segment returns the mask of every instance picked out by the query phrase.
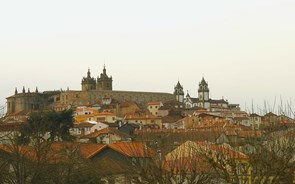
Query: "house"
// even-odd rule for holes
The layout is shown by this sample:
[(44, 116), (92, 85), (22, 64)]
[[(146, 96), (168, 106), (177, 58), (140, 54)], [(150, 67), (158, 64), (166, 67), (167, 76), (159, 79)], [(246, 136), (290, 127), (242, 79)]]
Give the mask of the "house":
[(240, 146), (246, 144), (253, 141), (257, 141), (261, 140), (262, 134), (262, 132), (260, 131), (254, 130), (256, 131), (250, 130), (242, 130), (238, 131), (233, 129), (229, 129), (220, 133), (220, 136), (216, 139), (216, 143), (221, 144), (226, 143), (232, 145), (236, 145)]
[(132, 136), (133, 136), (135, 131), (140, 129), (140, 126), (138, 124), (130, 123), (129, 124), (128, 122), (124, 124), (118, 128), (120, 131)]
[(252, 130), (256, 130), (260, 129), (260, 125), (262, 124), (262, 117), (259, 115), (255, 113), (253, 113), (249, 115), (249, 122), (252, 129)]
[(75, 121), (79, 123), (84, 121), (88, 121), (105, 122), (114, 123), (116, 121), (116, 117), (115, 113), (114, 113), (110, 111), (106, 111), (100, 112), (96, 111), (98, 110), (92, 109), (94, 111), (83, 111), (82, 113), (76, 112), (76, 115), (74, 117)]
[(233, 118), (232, 119), (232, 123), (238, 125), (242, 125), (248, 127), (252, 126), (251, 125), (251, 122), (249, 118), (250, 117), (235, 117)]
[(141, 128), (148, 127), (162, 128), (162, 121), (161, 117), (156, 116), (148, 114), (135, 114), (131, 115), (126, 115), (124, 119), (126, 121), (130, 123), (134, 123), (140, 125)]
[(162, 117), (162, 120), (163, 128), (170, 129), (176, 129), (183, 128), (182, 124), (180, 123), (181, 124), (176, 123), (180, 121), (179, 120), (183, 119), (183, 116), (179, 114), (171, 114), (173, 113), (170, 114), (166, 116)]
[(271, 112), (270, 112), (266, 114), (262, 117), (262, 123), (263, 127), (271, 127), (276, 126), (280, 124), (280, 120), (279, 116)]
[(150, 102), (147, 104), (147, 108), (150, 113), (151, 114), (155, 116), (158, 116), (159, 112), (159, 108), (163, 106), (162, 102), (158, 101), (154, 102)]
[(138, 111), (140, 110), (140, 108), (137, 103), (129, 101), (122, 101), (124, 102), (120, 102), (117, 109), (115, 109), (119, 112), (117, 112), (117, 116), (121, 117), (125, 117), (128, 114), (133, 114)]
[(98, 110), (94, 108), (90, 107), (82, 106), (80, 106), (76, 108), (75, 112), (75, 116), (82, 115), (86, 115), (91, 114), (98, 113)]
[[(33, 178), (32, 173), (27, 171), (28, 167), (15, 167), (15, 165), (20, 166), (23, 164), (32, 164), (29, 166), (39, 171), (43, 169), (43, 172), (48, 172), (48, 163), (51, 169), (60, 168), (60, 163), (64, 163), (70, 167), (74, 165), (71, 172), (75, 169), (79, 171), (79, 177), (85, 178), (90, 177), (92, 182), (96, 180), (90, 176), (94, 176), (100, 178), (100, 182), (103, 181), (107, 183), (111, 182), (118, 183), (129, 183), (129, 175), (134, 175), (134, 169), (131, 173), (130, 167), (122, 162), (117, 161), (108, 157), (97, 159), (97, 156), (104, 150), (111, 149), (105, 145), (97, 144), (69, 143), (61, 142), (43, 142), (44, 146), (42, 150), (42, 157), (38, 157), (38, 149), (32, 146), (14, 146), (0, 145), (1, 159), (10, 158), (17, 158), (23, 160), (20, 162), (15, 162), (15, 159), (6, 159), (2, 169), (6, 169), (5, 166), (7, 167), (6, 173), (11, 172), (12, 174), (19, 172), (26, 173), (26, 181), (31, 181), (27, 178)], [(63, 181), (58, 177), (64, 178), (63, 173), (66, 178), (67, 172), (59, 172), (57, 177), (59, 181)], [(23, 175), (18, 175), (19, 179), (23, 179)], [(121, 154), (124, 154), (124, 151), (128, 151), (127, 147)], [(49, 181), (48, 178), (44, 178), (45, 181)], [(129, 156), (137, 156), (135, 152), (134, 155)], [(55, 175), (50, 176), (55, 178)]]
[(97, 131), (95, 131), (87, 135), (83, 136), (80, 138), (80, 142), (89, 142), (103, 144), (109, 144), (117, 142), (126, 141), (131, 141), (133, 137), (115, 128), (108, 127)]
[[(165, 122), (165, 127), (165, 128), (170, 129), (185, 129), (191, 127), (192, 127), (193, 122), (197, 119), (197, 118), (193, 116), (187, 117), (189, 116), (185, 117), (174, 122), (169, 123)], [(165, 118), (165, 120), (166, 122), (167, 118)]]
[(76, 122), (72, 128), (70, 128), (70, 133), (73, 135), (81, 135), (81, 136), (89, 134), (95, 131), (97, 131), (108, 127), (110, 126), (106, 123), (104, 123), (93, 121), (87, 121), (78, 123)]
[(183, 112), (185, 108), (185, 104), (182, 102), (177, 101), (173, 100), (175, 101), (168, 101), (163, 103), (163, 106), (160, 107), (158, 111), (158, 116), (162, 116), (163, 117), (171, 114), (171, 113), (175, 114), (173, 113), (179, 112), (177, 113), (182, 114), (182, 110)]
[[(207, 174), (220, 177), (218, 183), (251, 183), (251, 166), (249, 162), (249, 156), (235, 150), (228, 145), (218, 145), (208, 142), (199, 142), (187, 141), (165, 155), (165, 160), (164, 167), (168, 171), (176, 173), (179, 175), (184, 174), (188, 172), (190, 176), (194, 176), (197, 178), (203, 174)], [(229, 178), (222, 178), (220, 173), (229, 175)], [(219, 169), (224, 168), (226, 169)], [(216, 174), (219, 173), (220, 175)]]

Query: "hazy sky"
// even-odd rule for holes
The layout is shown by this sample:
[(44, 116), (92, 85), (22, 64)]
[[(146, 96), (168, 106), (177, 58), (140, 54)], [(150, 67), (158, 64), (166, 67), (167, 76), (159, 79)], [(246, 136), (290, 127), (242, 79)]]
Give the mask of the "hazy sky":
[(264, 100), (272, 104), (277, 97), (277, 104), (281, 96), (284, 101), (294, 101), (295, 87), (294, 83), (295, 73), (295, 0), (247, 0), (171, 1), (152, 0), (146, 1), (135, 0), (101, 1), (97, 0), (89, 1), (60, 0), (42, 1), (38, 0), (34, 1), (27, 0), (13, 1), (0, 1), (0, 49), (1, 79), (0, 104), (5, 104), (5, 98), (13, 94), (15, 86), (21, 91), (22, 85), (33, 90), (37, 85), (40, 91), (64, 88), (80, 89), (81, 78), (86, 75), (88, 66), (95, 77), (101, 73), (104, 63), (107, 67), (107, 71), (114, 79), (113, 86), (114, 90), (127, 90), (172, 92), (178, 79), (191, 96), (197, 96), (198, 84), (203, 75), (209, 84), (211, 98), (218, 99), (223, 97), (233, 103), (240, 103), (243, 108), (245, 104), (250, 108), (253, 99), (255, 108), (262, 105)]

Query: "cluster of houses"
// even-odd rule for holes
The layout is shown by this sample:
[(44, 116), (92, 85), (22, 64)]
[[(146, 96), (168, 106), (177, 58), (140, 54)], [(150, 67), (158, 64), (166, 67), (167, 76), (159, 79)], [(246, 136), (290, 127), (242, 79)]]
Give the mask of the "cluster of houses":
[[(165, 102), (157, 101), (153, 101), (146, 104), (146, 106), (141, 106), (134, 102), (126, 101), (120, 103), (116, 102), (109, 97), (105, 97), (107, 103), (76, 107), (74, 114), (74, 123), (69, 132), (77, 139), (72, 143), (53, 143), (52, 150), (65, 146), (69, 149), (73, 149), (77, 147), (81, 155), (84, 159), (106, 162), (110, 165), (111, 170), (104, 170), (105, 175), (111, 175), (115, 177), (118, 182), (126, 182), (130, 173), (129, 164), (139, 159), (152, 159), (159, 158), (163, 160), (162, 167), (166, 172), (171, 172), (177, 175), (181, 174), (181, 167), (188, 173), (195, 171), (199, 173), (213, 172), (214, 170), (210, 164), (204, 161), (203, 157), (211, 156), (215, 157), (217, 153), (221, 153), (225, 155), (227, 159), (233, 160), (239, 167), (239, 179), (244, 183), (251, 183), (251, 167), (249, 163), (249, 156), (241, 151), (240, 147), (247, 145), (247, 141), (252, 140), (262, 140), (264, 132), (272, 130), (293, 129), (295, 123), (294, 119), (288, 117), (283, 115), (277, 115), (271, 112), (262, 116), (254, 113), (250, 114), (237, 108), (228, 108), (218, 112), (213, 104), (215, 110), (195, 106), (188, 108), (186, 102), (172, 101)], [(17, 132), (17, 128), (30, 114), (15, 113), (2, 120), (6, 123), (0, 124), (0, 133), (1, 141), (0, 150), (7, 152), (13, 152), (9, 143), (10, 138), (5, 138), (9, 134)], [(25, 146), (22, 150), (31, 149), (30, 146)], [(191, 162), (197, 162), (198, 169), (192, 167), (197, 165)], [(163, 150), (167, 145), (169, 149)], [(32, 154), (27, 155), (24, 153), (27, 158)], [(178, 178), (173, 178), (176, 182)]]

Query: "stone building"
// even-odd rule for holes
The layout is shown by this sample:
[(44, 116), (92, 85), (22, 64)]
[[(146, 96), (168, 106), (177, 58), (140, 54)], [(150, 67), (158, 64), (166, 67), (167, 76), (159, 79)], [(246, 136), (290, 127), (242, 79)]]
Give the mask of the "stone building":
[(6, 98), (7, 100), (7, 114), (8, 114), (25, 111), (35, 111), (39, 110), (44, 109), (49, 105), (50, 101), (48, 98), (51, 95), (45, 92), (43, 93), (39, 93), (38, 91), (38, 87), (34, 92), (30, 92), (30, 90), (29, 88), (26, 92), (24, 86), (21, 93), (20, 92), (19, 94), (17, 89), (15, 89), (15, 94), (11, 96)]
[(7, 115), (11, 114), (18, 111), (27, 111), (49, 109), (53, 109), (58, 111), (77, 106), (88, 106), (88, 105), (100, 103), (104, 97), (108, 97), (116, 100), (119, 102), (130, 101), (135, 102), (139, 104), (146, 104), (151, 101), (170, 101), (176, 99), (175, 95), (170, 93), (150, 92), (124, 91), (119, 91), (113, 90), (112, 81), (113, 81), (112, 76), (108, 77), (106, 69), (104, 65), (103, 72), (96, 79), (93, 77), (91, 75), (90, 69), (88, 69), (87, 76), (82, 78), (81, 85), (81, 90), (68, 90), (50, 91), (39, 93), (37, 89), (34, 93), (27, 92), (23, 91), (22, 93), (17, 93), (17, 89), (15, 94), (7, 98)]

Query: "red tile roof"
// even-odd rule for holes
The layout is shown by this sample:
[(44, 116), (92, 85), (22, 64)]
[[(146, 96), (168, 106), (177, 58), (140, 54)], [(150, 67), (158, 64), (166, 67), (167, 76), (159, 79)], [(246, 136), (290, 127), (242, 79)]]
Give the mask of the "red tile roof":
[(114, 150), (119, 152), (120, 153), (129, 157), (151, 157), (155, 154), (153, 150), (149, 148), (144, 144), (141, 142), (116, 142), (118, 143), (108, 144), (108, 147)]
[(153, 116), (155, 115), (146, 114), (142, 114), (140, 115), (126, 115), (124, 119), (127, 120), (131, 120), (146, 119), (161, 119), (161, 117)]
[(83, 138), (86, 139), (96, 138), (99, 137), (101, 135), (110, 134), (110, 133), (118, 135), (122, 137), (130, 137), (130, 136), (119, 130), (115, 128), (109, 127), (102, 129), (98, 131), (93, 132), (82, 137), (83, 140)]

